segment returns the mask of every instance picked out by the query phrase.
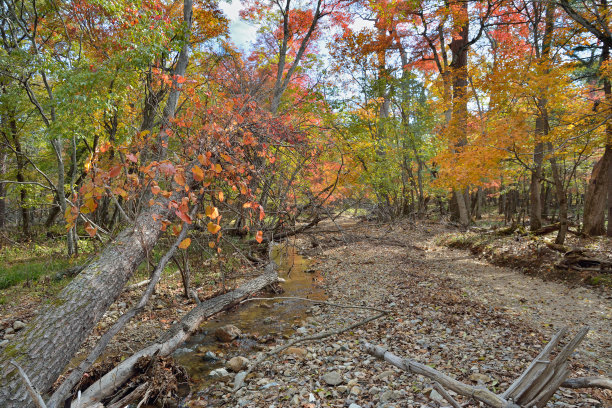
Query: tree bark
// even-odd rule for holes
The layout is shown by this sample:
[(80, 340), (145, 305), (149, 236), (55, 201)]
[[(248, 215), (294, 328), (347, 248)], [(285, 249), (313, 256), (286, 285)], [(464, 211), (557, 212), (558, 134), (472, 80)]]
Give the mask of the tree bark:
[[(452, 113), (449, 130), (454, 147), (458, 150), (467, 144), (467, 121), (468, 117), (467, 98), (468, 74), (469, 29), (468, 6), (468, 2), (461, 2), (458, 6), (458, 15), (453, 23), (454, 33), (450, 46), (452, 54), (452, 61), (450, 65), (453, 77), (452, 80), (453, 92)], [(456, 209), (456, 213), (451, 215), (463, 226), (468, 226), (470, 222), (469, 211), (469, 207), (465, 199), (465, 194), (459, 190), (453, 190), (453, 197), (457, 205), (450, 207)]]
[[(604, 154), (600, 160), (594, 166), (588, 185), (585, 200), (583, 221), (584, 225), (583, 229), (584, 233), (594, 236), (603, 235), (607, 232), (604, 227), (606, 208), (606, 196), (607, 202), (608, 222), (607, 235), (612, 237), (612, 124), (609, 119), (606, 124), (606, 138)], [(604, 110), (603, 115), (608, 115), (612, 109), (612, 88), (609, 78), (604, 74), (602, 76), (605, 99)], [(610, 57), (610, 46), (605, 43), (602, 51), (601, 62), (602, 66)], [(606, 0), (601, 3), (606, 5)]]
[[(4, 227), (6, 223), (6, 187), (5, 183), (0, 183), (0, 228)], [(4, 179), (7, 171), (7, 161), (8, 155), (6, 151), (0, 151), (0, 179)]]

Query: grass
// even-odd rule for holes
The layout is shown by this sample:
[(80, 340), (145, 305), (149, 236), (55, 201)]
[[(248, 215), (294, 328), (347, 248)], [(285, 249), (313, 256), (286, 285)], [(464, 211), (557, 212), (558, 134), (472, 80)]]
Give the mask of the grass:
[(36, 281), (42, 276), (52, 275), (71, 266), (70, 260), (60, 259), (49, 259), (42, 261), (36, 261), (20, 262), (12, 265), (0, 266), (0, 290), (11, 287), (26, 281)]

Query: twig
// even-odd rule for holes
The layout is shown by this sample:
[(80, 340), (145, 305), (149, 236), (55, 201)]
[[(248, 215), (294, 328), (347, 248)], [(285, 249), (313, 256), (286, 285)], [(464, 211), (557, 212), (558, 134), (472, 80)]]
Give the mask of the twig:
[(436, 381), (433, 385), (434, 389), (448, 402), (454, 407), (452, 408), (461, 408), (461, 407), (443, 387)]
[(315, 335), (299, 338), (291, 341), (281, 346), (276, 347), (272, 350), (265, 352), (257, 359), (251, 365), (247, 370), (236, 375), (234, 385), (234, 391), (239, 390), (244, 385), (244, 381), (248, 375), (258, 365), (269, 357), (273, 355), (277, 354), (286, 349), (297, 344), (309, 341), (318, 340), (334, 335), (340, 334), (377, 319), (388, 314), (388, 312), (382, 312), (380, 313), (343, 328), (335, 330), (329, 330)]
[(13, 360), (10, 360), (11, 364), (15, 366), (19, 373), (22, 378), (28, 392), (31, 398), (38, 408), (47, 408), (45, 403), (41, 396), (31, 383), (27, 375), (21, 367)]
[(293, 300), (306, 301), (319, 304), (322, 304), (335, 307), (353, 309), (360, 309), (376, 311), (382, 313), (388, 313), (391, 311), (387, 310), (365, 306), (345, 305), (337, 304), (325, 301), (316, 300), (307, 298), (297, 297), (274, 297), (272, 298), (251, 298), (243, 300), (241, 303), (245, 303), (251, 301), (256, 301), (263, 300), (261, 301), (280, 300)]

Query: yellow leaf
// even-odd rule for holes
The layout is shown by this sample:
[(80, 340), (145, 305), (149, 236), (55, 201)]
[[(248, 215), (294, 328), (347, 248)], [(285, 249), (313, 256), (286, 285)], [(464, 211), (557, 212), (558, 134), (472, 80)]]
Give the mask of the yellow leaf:
[(224, 200), (224, 193), (221, 191), (219, 191), (218, 196), (219, 201), (223, 202)]
[(212, 222), (209, 222), (207, 226), (208, 231), (212, 234), (214, 234), (218, 233), (221, 228), (219, 225)]
[(214, 169), (216, 173), (220, 173), (222, 170), (222, 169), (221, 165), (217, 163), (216, 165), (215, 163)]
[(192, 169), (192, 171), (194, 178), (195, 181), (202, 181), (204, 178), (204, 173), (202, 169), (199, 166), (195, 165)]
[(190, 238), (186, 238), (177, 246), (181, 249), (186, 249), (190, 246), (191, 242), (191, 240)]
[(210, 248), (214, 248), (215, 246), (215, 242), (213, 241), (209, 241), (208, 245), (209, 245)]
[(208, 217), (212, 219), (216, 219), (219, 215), (218, 209), (216, 207), (208, 206), (207, 206), (205, 210), (205, 212)]

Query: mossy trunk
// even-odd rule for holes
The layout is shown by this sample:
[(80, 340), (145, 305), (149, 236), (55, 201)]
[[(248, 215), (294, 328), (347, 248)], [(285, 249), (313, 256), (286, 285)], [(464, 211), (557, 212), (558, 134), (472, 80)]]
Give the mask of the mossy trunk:
[(45, 305), (40, 312), (6, 347), (0, 357), (0, 406), (4, 408), (19, 408), (31, 406), (31, 401), (22, 382), (14, 366), (8, 364), (14, 359), (24, 370), (37, 390), (42, 393), (49, 391), (52, 386), (109, 306), (117, 299), (126, 283), (138, 266), (152, 250), (161, 233), (161, 220), (155, 221), (150, 211), (140, 216), (134, 226), (124, 230), (102, 254), (82, 271), (52, 302)]

